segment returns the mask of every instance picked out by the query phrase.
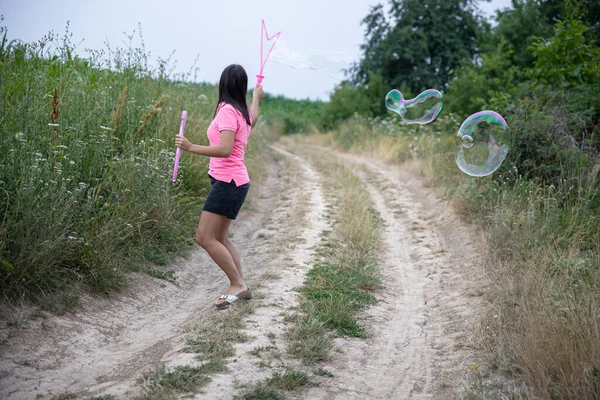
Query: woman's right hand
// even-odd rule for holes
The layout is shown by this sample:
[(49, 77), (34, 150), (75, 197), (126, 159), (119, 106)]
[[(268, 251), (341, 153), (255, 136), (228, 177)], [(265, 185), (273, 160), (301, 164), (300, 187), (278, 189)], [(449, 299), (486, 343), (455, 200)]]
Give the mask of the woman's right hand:
[(261, 85), (258, 85), (258, 83), (253, 92), (253, 99), (261, 100), (264, 96), (265, 95)]

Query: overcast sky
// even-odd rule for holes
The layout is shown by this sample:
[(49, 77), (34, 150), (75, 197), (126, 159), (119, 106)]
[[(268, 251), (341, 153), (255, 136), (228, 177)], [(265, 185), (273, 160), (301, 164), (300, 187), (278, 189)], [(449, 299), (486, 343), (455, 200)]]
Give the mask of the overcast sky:
[[(106, 38), (113, 46), (122, 44), (124, 31), (131, 33), (141, 23), (145, 44), (153, 60), (158, 56), (165, 58), (174, 50), (178, 71), (188, 71), (199, 54), (197, 80), (217, 83), (222, 69), (233, 62), (245, 66), (253, 85), (260, 66), (260, 19), (265, 18), (269, 34), (281, 31), (286, 41), (317, 49), (345, 52), (359, 59), (359, 46), (363, 41), (364, 32), (359, 22), (369, 13), (369, 8), (382, 0), (175, 0), (168, 1), (148, 0), (0, 0), (0, 14), (4, 15), (4, 23), (11, 39), (18, 38), (27, 42), (38, 40), (51, 30), (62, 34), (68, 20), (76, 43), (84, 39), (77, 51), (84, 54), (85, 48), (102, 49)], [(337, 81), (309, 70), (296, 70), (271, 62), (265, 66), (263, 87), (268, 92), (295, 98), (327, 99)], [(480, 3), (481, 9), (490, 16), (495, 9), (508, 7), (511, 0), (494, 0)]]

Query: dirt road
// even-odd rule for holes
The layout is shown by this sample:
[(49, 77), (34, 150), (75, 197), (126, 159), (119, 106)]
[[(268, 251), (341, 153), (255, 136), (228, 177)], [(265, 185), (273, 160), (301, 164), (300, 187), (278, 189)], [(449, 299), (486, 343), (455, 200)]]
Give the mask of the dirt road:
[[(420, 184), (416, 177), (400, 167), (387, 167), (365, 158), (338, 154), (329, 149), (302, 146), (284, 148), (275, 146), (276, 161), (272, 163), (264, 180), (253, 188), (249, 204), (234, 224), (232, 240), (238, 245), (249, 281), (258, 288), (255, 313), (245, 321), (250, 340), (236, 347), (235, 365), (229, 372), (217, 375), (195, 398), (231, 399), (239, 384), (268, 376), (273, 369), (259, 367), (249, 353), (252, 349), (274, 341), (283, 342), (284, 313), (296, 304), (295, 288), (301, 285), (322, 233), (328, 226), (323, 217), (327, 206), (320, 175), (310, 162), (307, 152), (337, 158), (359, 176), (369, 190), (375, 208), (385, 221), (382, 236), (381, 260), (385, 287), (376, 295), (381, 301), (366, 312), (361, 321), (368, 331), (368, 339), (337, 339), (333, 361), (325, 366), (336, 377), (322, 381), (320, 386), (296, 391), (289, 396), (300, 399), (426, 399), (452, 398), (464, 389), (469, 376), (477, 366), (476, 354), (472, 349), (472, 338), (483, 287), (476, 258), (469, 250), (473, 240), (468, 229), (455, 218), (447, 205)], [(200, 248), (174, 265), (178, 286), (135, 273), (127, 290), (109, 298), (85, 298), (76, 313), (60, 316), (37, 317), (26, 309), (3, 310), (0, 314), (0, 399), (51, 398), (62, 393), (73, 393), (81, 399), (108, 393), (120, 398), (133, 398), (139, 389), (136, 380), (146, 371), (161, 363), (171, 366), (193, 362), (193, 354), (185, 353), (185, 338), (190, 328), (217, 312), (211, 307), (226, 285), (226, 278)], [(289, 362), (284, 355), (279, 367)]]

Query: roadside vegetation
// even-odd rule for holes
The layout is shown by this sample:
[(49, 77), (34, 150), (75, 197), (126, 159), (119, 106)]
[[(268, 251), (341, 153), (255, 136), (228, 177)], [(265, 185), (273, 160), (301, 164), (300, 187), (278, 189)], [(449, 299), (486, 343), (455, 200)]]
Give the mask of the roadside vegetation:
[[(0, 229), (0, 292), (4, 301), (33, 301), (46, 310), (60, 314), (76, 305), (81, 292), (109, 293), (126, 285), (128, 271), (141, 271), (173, 283), (177, 277), (168, 267), (172, 257), (191, 248), (193, 235), (205, 194), (210, 186), (207, 176), (208, 160), (183, 154), (177, 182), (171, 183), (175, 149), (173, 136), (179, 132), (182, 110), (188, 110), (186, 134), (193, 142), (207, 143), (205, 131), (212, 118), (217, 95), (216, 88), (210, 85), (191, 83), (193, 68), (186, 74), (172, 75), (173, 60), (160, 58), (152, 66), (140, 33), (127, 36), (128, 47), (89, 51), (89, 57), (77, 55), (68, 28), (63, 36), (51, 33), (37, 42), (25, 43), (10, 39), (6, 28), (0, 28), (0, 205), (3, 214)], [(268, 137), (262, 124), (247, 149), (251, 171), (258, 178), (264, 168), (263, 161), (252, 162), (252, 156)]]
[[(480, 252), (486, 263), (486, 272), (492, 283), (487, 294), (489, 308), (481, 320), (481, 344), (488, 362), (470, 391), (471, 398), (542, 398), (565, 399), (597, 398), (600, 394), (600, 190), (600, 50), (598, 46), (600, 14), (596, 2), (516, 1), (512, 7), (498, 14), (496, 27), (463, 13), (475, 13), (470, 2), (445, 2), (455, 4), (454, 13), (474, 29), (472, 37), (479, 45), (472, 48), (465, 43), (451, 42), (455, 52), (477, 56), (477, 63), (466, 57), (448, 66), (447, 73), (435, 73), (433, 61), (439, 54), (414, 45), (401, 50), (397, 63), (384, 57), (406, 41), (398, 40), (411, 25), (422, 32), (422, 41), (434, 41), (436, 29), (426, 29), (435, 2), (389, 1), (390, 9), (375, 7), (363, 22), (367, 32), (363, 59), (352, 77), (338, 88), (326, 107), (336, 118), (323, 126), (333, 127), (329, 134), (314, 136), (307, 140), (349, 151), (368, 153), (385, 162), (405, 162), (416, 167), (432, 185), (442, 188), (461, 216), (481, 229), (481, 242), (471, 250)], [(468, 114), (485, 109), (495, 110), (505, 117), (510, 128), (510, 151), (501, 168), (490, 177), (470, 178), (458, 170), (454, 159), (459, 143), (455, 133)], [(425, 126), (405, 125), (393, 114), (372, 106), (382, 104), (386, 92), (394, 87), (413, 95), (432, 86), (444, 90), (444, 108), (436, 122)], [(346, 113), (350, 98), (372, 95), (372, 101), (364, 101), (365, 108)], [(404, 74), (396, 73), (409, 60), (420, 60), (431, 56), (431, 65), (416, 65)]]

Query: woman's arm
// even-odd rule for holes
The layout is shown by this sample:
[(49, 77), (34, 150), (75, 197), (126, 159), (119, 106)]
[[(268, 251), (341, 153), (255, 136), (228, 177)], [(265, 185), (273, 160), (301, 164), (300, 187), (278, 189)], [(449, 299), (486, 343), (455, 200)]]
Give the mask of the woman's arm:
[(253, 128), (256, 124), (258, 119), (259, 111), (259, 105), (260, 101), (264, 96), (264, 92), (261, 86), (257, 85), (254, 90), (253, 93), (253, 98), (251, 107), (252, 117), (253, 117), (252, 126)]
[(210, 157), (225, 158), (230, 156), (233, 148), (235, 132), (228, 130), (224, 130), (220, 132), (220, 145), (210, 146), (196, 145), (191, 143), (187, 138), (177, 135), (175, 141), (176, 146), (184, 150), (192, 153)]

